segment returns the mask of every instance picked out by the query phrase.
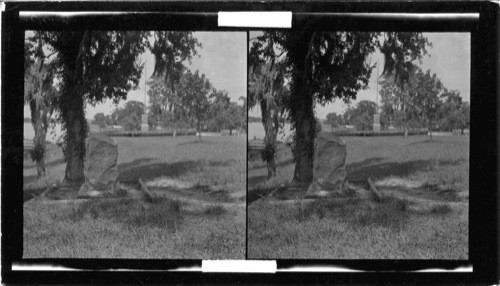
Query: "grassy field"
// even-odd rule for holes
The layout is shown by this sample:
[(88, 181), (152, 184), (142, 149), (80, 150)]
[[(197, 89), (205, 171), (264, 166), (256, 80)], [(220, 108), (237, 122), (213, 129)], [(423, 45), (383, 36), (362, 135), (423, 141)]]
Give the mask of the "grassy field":
[[(158, 198), (151, 202), (129, 199), (118, 201), (99, 200), (82, 202), (75, 200), (68, 203), (50, 202), (29, 199), (37, 195), (49, 185), (61, 183), (65, 167), (60, 148), (51, 145), (47, 153), (48, 176), (37, 181), (34, 165), (30, 160), (25, 160), (24, 177), (24, 257), (58, 257), (165, 258), (218, 259), (243, 259), (245, 255), (245, 205), (239, 201), (234, 203), (217, 202), (195, 207), (188, 202), (162, 198)], [(200, 144), (195, 136), (171, 138), (165, 137), (126, 137), (114, 138), (119, 147), (119, 180), (123, 182), (135, 182), (141, 177), (145, 182), (163, 177), (202, 185), (216, 186), (240, 196), (245, 194), (245, 171), (246, 167), (245, 144), (245, 137), (205, 137)]]
[(347, 145), (347, 156), (346, 160), (349, 182), (364, 181), (369, 178), (377, 182), (386, 179), (396, 179), (417, 182), (431, 186), (438, 186), (453, 193), (445, 197), (439, 202), (427, 200), (408, 200), (400, 197), (386, 196), (378, 203), (355, 199), (345, 201), (331, 200), (323, 200), (313, 203), (296, 203), (277, 206), (269, 203), (267, 199), (261, 199), (277, 186), (283, 184), (288, 184), (292, 178), (294, 166), (290, 150), (284, 145), (280, 146), (278, 152), (279, 169), (277, 177), (267, 181), (265, 164), (260, 160), (249, 162), (248, 185), (248, 200), (250, 204), (248, 211), (248, 258), (322, 258), (347, 259), (468, 259), (468, 251), (469, 140), (468, 136), (457, 136), (435, 137), (434, 142), (429, 142), (427, 136), (412, 136), (408, 138), (396, 137), (347, 137), (343, 138)]

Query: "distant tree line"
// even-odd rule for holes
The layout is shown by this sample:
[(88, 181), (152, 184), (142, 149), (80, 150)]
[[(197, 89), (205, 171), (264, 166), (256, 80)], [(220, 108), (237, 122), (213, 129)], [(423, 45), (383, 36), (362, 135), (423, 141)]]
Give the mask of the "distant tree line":
[[(397, 85), (390, 76), (382, 81), (380, 93), (381, 97), (380, 122), (382, 129), (387, 129), (391, 127), (402, 130), (428, 128), (431, 137), (433, 131), (445, 131), (460, 130), (463, 135), (464, 130), (470, 127), (470, 104), (463, 101), (459, 92), (445, 88), (440, 79), (429, 71), (423, 72), (419, 67), (412, 67), (408, 82), (403, 85)], [(368, 131), (373, 129), (374, 115), (377, 111), (377, 105), (371, 101), (364, 100), (359, 102), (353, 107), (349, 107), (343, 114), (329, 113), (323, 123), (330, 125), (333, 130), (342, 126), (351, 125), (358, 131)]]
[[(231, 102), (227, 92), (214, 89), (209, 80), (203, 75), (186, 70), (176, 87), (175, 97), (169, 96), (161, 79), (154, 79), (149, 81), (150, 90), (148, 90), (150, 106), (148, 110), (148, 130), (154, 130), (159, 127), (175, 131), (194, 127), (199, 131), (205, 131), (220, 132), (227, 129), (231, 135), (235, 129), (246, 129), (246, 98), (242, 97), (243, 105), (239, 105), (235, 102)], [(117, 124), (127, 131), (140, 131), (145, 107), (143, 103), (138, 101), (127, 101), (123, 107), (118, 107), (110, 114), (98, 113), (94, 116), (93, 123), (97, 125), (102, 129)]]
[(261, 123), (262, 121), (263, 120), (259, 117), (248, 116), (248, 121), (249, 123), (254, 122), (256, 122)]

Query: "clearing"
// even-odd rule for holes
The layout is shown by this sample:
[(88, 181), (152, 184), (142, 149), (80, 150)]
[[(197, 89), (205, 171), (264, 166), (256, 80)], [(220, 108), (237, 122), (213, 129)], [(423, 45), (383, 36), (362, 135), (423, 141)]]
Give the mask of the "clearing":
[(29, 158), (24, 161), (24, 247), (23, 258), (153, 258), (212, 259), (243, 259), (245, 255), (245, 203), (246, 199), (245, 182), (246, 159), (245, 154), (245, 137), (239, 136), (203, 137), (201, 144), (195, 136), (177, 137), (114, 137), (119, 149), (118, 165), (120, 182), (138, 189), (137, 182), (140, 177), (157, 196), (151, 201), (130, 198), (84, 200), (71, 198), (67, 193), (63, 199), (46, 200), (38, 197), (47, 187), (60, 184), (64, 176), (65, 165), (60, 147), (51, 144), (47, 145), (47, 176), (38, 181), (34, 164)]
[(290, 149), (282, 143), (278, 149), (278, 176), (266, 181), (267, 169), (261, 159), (249, 161), (248, 172), (248, 257), (274, 259), (283, 258), (364, 259), (468, 259), (469, 136), (451, 136), (435, 137), (431, 143), (426, 136), (411, 136), (407, 138), (401, 137), (342, 137), (348, 146), (346, 162), (350, 187), (354, 189), (368, 189), (366, 181), (371, 178), (383, 196), (378, 202), (361, 198), (309, 200), (297, 195), (298, 200), (281, 202), (276, 198), (269, 198), (269, 193), (281, 186), (289, 186), (293, 176), (294, 164)]

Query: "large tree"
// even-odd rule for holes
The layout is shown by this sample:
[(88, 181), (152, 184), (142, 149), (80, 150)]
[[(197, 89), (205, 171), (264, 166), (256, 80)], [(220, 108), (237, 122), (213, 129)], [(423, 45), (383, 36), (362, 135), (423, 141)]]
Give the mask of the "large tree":
[(72, 31), (62, 30), (44, 33), (44, 40), (49, 50), (56, 54), (55, 64), (61, 92), (57, 105), (60, 112), (60, 117), (65, 136), (65, 148), (66, 169), (64, 181), (68, 183), (80, 182), (84, 179), (83, 168), (85, 149), (85, 139), (89, 130), (84, 116), (86, 103), (94, 104), (107, 98), (112, 99), (116, 102), (127, 97), (127, 92), (138, 85), (143, 67), (138, 61), (139, 55), (144, 52), (145, 44), (145, 38), (142, 32), (90, 31)]
[[(442, 112), (442, 103), (441, 99), (446, 90), (436, 74), (431, 74), (430, 69), (425, 72), (418, 67), (412, 66), (408, 75), (408, 80), (400, 86), (390, 82), (384, 82), (381, 92), (384, 109), (393, 114), (399, 116), (399, 119), (406, 128), (410, 126), (427, 126), (429, 132), (430, 140), (432, 140), (432, 132), (438, 122), (440, 113)], [(394, 109), (401, 112), (395, 113)]]
[(444, 101), (439, 112), (439, 122), (440, 128), (448, 131), (452, 131), (454, 129), (460, 129), (462, 134), (463, 134), (465, 128), (468, 128), (470, 125), (470, 104), (467, 102), (463, 102), (459, 92), (457, 91), (451, 91), (445, 90), (441, 96)]
[(55, 72), (54, 65), (51, 61), (51, 55), (46, 55), (43, 49), (44, 44), (43, 39), (43, 32), (36, 32), (25, 44), (24, 58), (25, 62), (24, 65), (25, 69), (24, 76), (24, 101), (29, 105), (31, 114), (31, 121), (34, 131), (34, 149), (31, 153), (32, 158), (36, 163), (37, 177), (41, 177), (45, 175), (46, 170), (45, 161), (45, 154), (46, 136), (51, 117), (55, 109), (54, 102), (59, 94), (54, 86), (54, 74)]
[(300, 29), (276, 32), (265, 32), (262, 36), (258, 37), (257, 42), (266, 42), (270, 38), (280, 46), (280, 50), (285, 53), (283, 62), (290, 82), (291, 91), (288, 106), (291, 124), (295, 131), (296, 165), (293, 179), (297, 182), (308, 182), (312, 180), (312, 173), (315, 131), (314, 109), (315, 103), (324, 104), (336, 98), (341, 98), (347, 101), (355, 98), (358, 91), (366, 87), (370, 78), (373, 66), (368, 63), (367, 59), (376, 49), (380, 50), (386, 59), (383, 74), (396, 74), (396, 81), (403, 82), (408, 79), (407, 71), (411, 62), (421, 58), (426, 52), (427, 39), (419, 33), (373, 32), (318, 32), (305, 23)]
[(150, 129), (155, 129), (157, 126), (162, 124), (163, 119), (163, 115), (169, 111), (169, 107), (172, 107), (171, 101), (170, 103), (166, 94), (167, 90), (163, 79), (150, 79), (147, 83), (149, 88), (147, 92), (148, 96), (149, 103), (148, 120), (148, 124), (150, 125)]
[(43, 39), (49, 50), (57, 55), (55, 64), (60, 85), (61, 95), (57, 103), (63, 128), (65, 132), (65, 147), (66, 169), (64, 181), (68, 183), (80, 182), (84, 179), (83, 168), (85, 149), (85, 139), (87, 135), (88, 127), (84, 116), (86, 103), (94, 104), (105, 99), (111, 99), (116, 102), (126, 98), (128, 92), (138, 85), (143, 68), (139, 60), (140, 55), (149, 47), (156, 59), (154, 74), (170, 78), (165, 71), (169, 70), (179, 62), (186, 58), (181, 55), (193, 53), (192, 34), (188, 32), (149, 32), (125, 31), (72, 31), (62, 30), (45, 33)]
[(412, 103), (408, 89), (394, 81), (394, 76), (386, 76), (381, 82), (381, 88), (380, 92), (382, 105), (381, 108), (381, 112), (388, 124), (390, 124), (399, 129), (404, 129), (406, 137), (410, 128), (419, 128), (423, 126), (420, 118), (418, 115), (418, 111)]
[(197, 48), (201, 48), (202, 46), (193, 35), (193, 32), (175, 31), (158, 31), (149, 35), (153, 42), (148, 42), (148, 48), (154, 56), (155, 60), (154, 70), (151, 78), (152, 82), (151, 87), (157, 90), (152, 94), (153, 98), (150, 101), (155, 111), (160, 114), (167, 112), (172, 112), (166, 116), (160, 115), (159, 117), (163, 118), (167, 117), (171, 119), (174, 131), (174, 138), (176, 133), (177, 125), (179, 121), (184, 121), (186, 116), (186, 109), (182, 107), (182, 99), (179, 90), (183, 88), (181, 81), (186, 69), (185, 62), (191, 63), (192, 58), (197, 54)]
[(428, 129), (431, 142), (432, 140), (432, 131), (438, 119), (438, 113), (441, 107), (440, 95), (441, 95), (444, 89), (443, 85), (440, 80), (435, 74), (431, 74), (430, 70), (423, 72), (419, 67), (415, 73), (411, 74), (407, 87), (408, 92), (411, 104), (417, 112), (417, 113), (428, 125)]
[(224, 112), (228, 109), (231, 103), (227, 91), (214, 90), (211, 94), (209, 98), (210, 102), (210, 107), (208, 116), (207, 116), (210, 122), (210, 129), (219, 132), (225, 128), (225, 116), (222, 116)]
[[(168, 86), (164, 77), (156, 76), (151, 78), (148, 82), (149, 89), (148, 94), (150, 107), (149, 108), (148, 118), (150, 126), (154, 128), (158, 125), (171, 128), (175, 133), (178, 127), (179, 121), (185, 120), (185, 115), (183, 111), (179, 90), (181, 86), (179, 81), (171, 82)], [(183, 73), (183, 70), (174, 72)]]
[(284, 52), (280, 51), (281, 46), (275, 40), (275, 34), (271, 34), (274, 36), (265, 37), (261, 36), (256, 38), (251, 47), (249, 58), (249, 75), (248, 103), (249, 109), (259, 105), (261, 112), (262, 123), (265, 131), (264, 144), (264, 149), (261, 154), (267, 165), (268, 173), (268, 178), (275, 176), (277, 169), (277, 137), (280, 126), (281, 120), (285, 110), (285, 100), (289, 93), (288, 87), (285, 84), (286, 66), (280, 61)]
[(197, 126), (197, 130), (199, 134), (199, 141), (201, 141), (201, 129), (202, 123), (208, 119), (210, 104), (208, 98), (213, 91), (213, 87), (208, 79), (203, 73), (200, 77), (199, 70), (193, 73), (188, 69), (181, 77), (182, 86), (180, 89), (182, 105), (190, 117), (196, 119)]
[(216, 120), (218, 124), (221, 128), (229, 130), (230, 134), (231, 135), (232, 135), (232, 131), (241, 127), (242, 119), (243, 115), (241, 111), (241, 107), (239, 106), (234, 102), (230, 102), (229, 106), (222, 111), (217, 117)]

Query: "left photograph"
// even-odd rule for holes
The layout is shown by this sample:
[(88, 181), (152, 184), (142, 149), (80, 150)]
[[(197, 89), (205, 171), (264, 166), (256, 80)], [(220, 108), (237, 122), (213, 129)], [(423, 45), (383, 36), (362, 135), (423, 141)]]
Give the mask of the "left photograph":
[(24, 41), (24, 84), (23, 241), (23, 258), (128, 258), (159, 259), (245, 259), (246, 217), (247, 48), (247, 32), (127, 31), (26, 31)]

